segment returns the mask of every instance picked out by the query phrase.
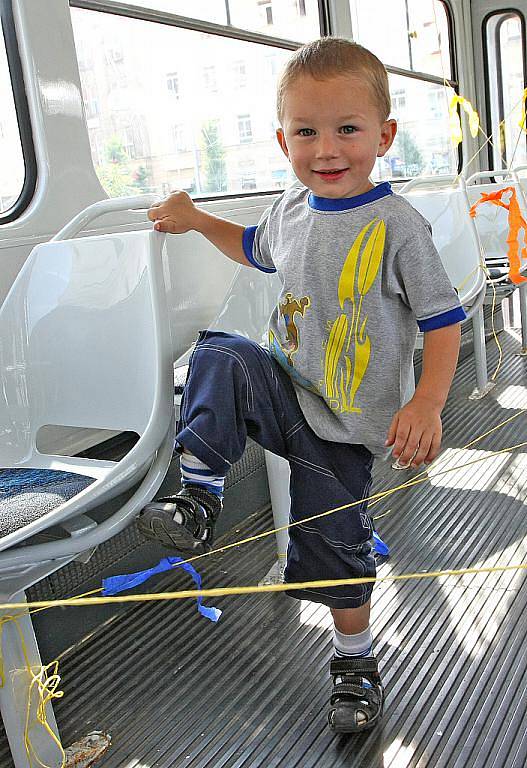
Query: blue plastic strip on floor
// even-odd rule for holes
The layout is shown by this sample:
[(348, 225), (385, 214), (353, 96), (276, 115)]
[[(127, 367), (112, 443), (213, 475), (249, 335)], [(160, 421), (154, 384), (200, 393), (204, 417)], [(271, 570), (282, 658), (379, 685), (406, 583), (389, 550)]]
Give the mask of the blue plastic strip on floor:
[[(103, 588), (102, 592), (103, 596), (110, 596), (142, 584), (152, 576), (156, 574), (170, 570), (182, 563), (182, 558), (178, 557), (165, 557), (157, 565), (149, 569), (131, 574), (119, 575), (103, 579), (102, 584)], [(222, 610), (212, 607), (207, 607), (202, 605), (202, 597), (197, 597), (197, 607), (200, 614), (213, 622), (217, 622), (222, 614)], [(191, 564), (185, 562), (181, 567), (191, 575), (198, 589), (201, 589), (201, 577)]]

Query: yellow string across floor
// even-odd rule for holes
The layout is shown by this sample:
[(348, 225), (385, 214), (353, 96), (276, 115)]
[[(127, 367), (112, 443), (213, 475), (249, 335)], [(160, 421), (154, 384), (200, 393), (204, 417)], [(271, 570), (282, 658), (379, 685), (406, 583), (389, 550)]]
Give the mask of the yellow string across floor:
[[(98, 605), (119, 602), (141, 602), (159, 600), (190, 598), (224, 595), (263, 593), (267, 592), (349, 584), (372, 583), (389, 580), (405, 580), (482, 572), (490, 572), (503, 570), (524, 569), (527, 565), (522, 563), (515, 566), (499, 566), (492, 568), (451, 570), (405, 574), (387, 577), (375, 577), (360, 579), (324, 580), (276, 585), (246, 586), (180, 591), (176, 592), (118, 596), (88, 597), (103, 591), (98, 589), (80, 596), (55, 600), (0, 604), (0, 610), (23, 609), (46, 609), (54, 607)], [(400, 490), (408, 488), (445, 474), (479, 463), (495, 456), (514, 451), (527, 446), (527, 440), (515, 445), (492, 452), (456, 466), (436, 471), (432, 476), (428, 470), (399, 485), (373, 494), (360, 500), (336, 507), (298, 521), (245, 538), (179, 562), (175, 567), (255, 541), (288, 529), (363, 503), (378, 501), (391, 495)], [(526, 413), (527, 409), (523, 409), (516, 414), (468, 443), (465, 447), (469, 447), (519, 416)]]
[[(315, 587), (330, 587), (374, 583), (416, 580), (420, 579), (470, 575), (486, 573), (501, 573), (510, 571), (527, 570), (527, 563), (519, 563), (514, 565), (480, 567), (409, 573), (397, 575), (357, 578), (320, 580), (304, 582), (294, 582), (274, 584), (209, 588), (198, 590), (177, 590), (179, 591), (102, 597), (81, 597), (61, 599), (50, 601), (36, 601), (28, 604), (28, 606), (40, 608), (93, 606), (111, 603), (133, 603), (178, 600), (179, 599), (195, 599), (199, 597), (219, 597), (226, 596), (259, 594), (307, 589)], [(11, 604), (15, 608), (22, 604)]]

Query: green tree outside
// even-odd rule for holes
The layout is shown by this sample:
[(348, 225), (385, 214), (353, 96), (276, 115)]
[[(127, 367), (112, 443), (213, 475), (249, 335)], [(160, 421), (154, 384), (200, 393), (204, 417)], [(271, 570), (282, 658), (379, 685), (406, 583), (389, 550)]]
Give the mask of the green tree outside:
[(399, 155), (401, 162), (404, 167), (403, 175), (408, 176), (417, 176), (422, 171), (424, 164), (423, 158), (420, 150), (411, 133), (404, 129), (399, 129), (396, 136), (395, 154)]
[(128, 158), (120, 139), (114, 136), (110, 139), (105, 148), (104, 152), (105, 162), (101, 165), (97, 166), (96, 171), (99, 179), (104, 189), (110, 197), (119, 197), (132, 195), (137, 193), (137, 187), (134, 188), (134, 184)]
[(151, 191), (151, 188), (149, 184), (149, 174), (147, 169), (144, 165), (140, 165), (133, 174), (133, 179), (132, 183), (135, 188), (139, 191), (143, 193), (147, 193)]
[(202, 142), (204, 157), (204, 163), (203, 161), (205, 175), (204, 184), (204, 191), (210, 193), (219, 193), (227, 191), (227, 173), (225, 159), (225, 152), (219, 137), (219, 131), (217, 121), (211, 120), (205, 123), (202, 128)]

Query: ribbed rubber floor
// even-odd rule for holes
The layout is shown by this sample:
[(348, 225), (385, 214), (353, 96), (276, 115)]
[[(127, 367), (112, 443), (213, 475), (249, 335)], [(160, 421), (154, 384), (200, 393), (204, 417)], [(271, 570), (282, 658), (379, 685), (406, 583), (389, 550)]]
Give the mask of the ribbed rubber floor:
[[(524, 571), (379, 584), (374, 591), (373, 630), (388, 697), (383, 727), (359, 738), (334, 736), (326, 729), (325, 714), (329, 684), (327, 664), (331, 656), (331, 631), (326, 608), (276, 595), (225, 598), (207, 601), (225, 610), (217, 626), (198, 616), (193, 602), (153, 603), (133, 607), (60, 660), (66, 697), (55, 707), (65, 745), (96, 728), (112, 735), (112, 747), (102, 763), (105, 768), (490, 768), (524, 768), (527, 764), (527, 590)], [(525, 447), (401, 491), (371, 508), (380, 533), (391, 547), (391, 559), (380, 568), (380, 575), (527, 562), (527, 452)], [(444, 419), (446, 456), (463, 463), (527, 439), (527, 414), (462, 453), (461, 448), (486, 430), (527, 407), (527, 358), (514, 357), (520, 346), (517, 339), (501, 333), (505, 358), (498, 386), (482, 401), (467, 400), (473, 384), (472, 360), (461, 363)], [(199, 569), (207, 586), (257, 583), (273, 562), (273, 541), (270, 537), (201, 561)], [(272, 527), (269, 513), (253, 518), (227, 538), (235, 540)], [(409, 476), (384, 465), (377, 467), (375, 489), (392, 487)], [(179, 588), (189, 583), (182, 575), (170, 574), (152, 584), (152, 591)], [(489, 370), (498, 362), (493, 344), (488, 346)], [(70, 608), (72, 621), (81, 609)]]

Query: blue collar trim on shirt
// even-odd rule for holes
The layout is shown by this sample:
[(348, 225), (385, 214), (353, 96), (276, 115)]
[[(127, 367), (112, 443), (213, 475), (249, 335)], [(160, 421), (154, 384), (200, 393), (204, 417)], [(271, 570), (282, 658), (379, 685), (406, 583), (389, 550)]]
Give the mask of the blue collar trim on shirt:
[(308, 199), (309, 206), (314, 210), (323, 211), (343, 211), (352, 209), (374, 201), (386, 196), (394, 194), (389, 182), (383, 182), (367, 192), (353, 197), (345, 198), (330, 198), (320, 197), (310, 193)]

